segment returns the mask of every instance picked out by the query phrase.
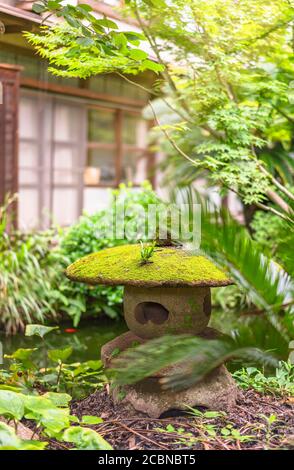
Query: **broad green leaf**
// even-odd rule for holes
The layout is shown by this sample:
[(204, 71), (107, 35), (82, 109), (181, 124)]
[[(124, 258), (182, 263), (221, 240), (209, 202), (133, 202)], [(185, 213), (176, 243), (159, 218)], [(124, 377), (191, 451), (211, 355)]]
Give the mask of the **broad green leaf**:
[(72, 347), (66, 347), (68, 348), (61, 349), (57, 349), (48, 351), (48, 357), (54, 362), (59, 362), (59, 361), (63, 362), (65, 361), (69, 358), (72, 353)]
[(22, 369), (27, 371), (31, 369), (36, 369), (36, 365), (32, 362), (30, 358), (33, 352), (37, 350), (37, 348), (31, 349), (25, 349), (21, 348), (17, 350), (11, 355), (5, 355), (4, 357), (9, 359), (13, 359), (17, 361), (17, 364), (13, 364), (10, 366), (10, 370), (13, 370), (13, 368), (17, 368)]
[(92, 38), (88, 37), (84, 37), (82, 38), (78, 38), (76, 41), (79, 45), (83, 47), (87, 47), (91, 46), (95, 44), (95, 42)]
[(92, 370), (98, 370), (102, 368), (102, 361), (100, 360), (90, 360), (85, 362), (81, 365), (83, 365)]
[(13, 386), (2, 384), (0, 384), (0, 390), (5, 390), (12, 391), (17, 393), (22, 391), (22, 388), (21, 387)]
[(124, 31), (124, 34), (128, 40), (129, 41), (145, 40), (146, 40), (146, 36), (145, 38), (144, 34), (131, 31), (127, 32)]
[(116, 46), (123, 50), (126, 48), (127, 44), (127, 39), (123, 33), (115, 33), (113, 37), (113, 40)]
[(14, 429), (10, 426), (5, 423), (0, 422), (0, 450), (41, 450), (45, 449), (48, 444), (49, 443), (41, 441), (33, 440), (23, 440), (19, 438), (16, 434)]
[(6, 424), (1, 422), (0, 423), (0, 450), (8, 449), (9, 448), (13, 448), (18, 449), (20, 445), (21, 441), (16, 435), (14, 429)]
[(53, 405), (52, 401), (47, 398), (43, 396), (38, 396), (26, 395), (28, 396), (24, 396), (24, 404), (26, 412), (29, 410), (29, 411), (34, 413), (37, 415), (41, 414), (45, 411), (56, 407)]
[(56, 10), (60, 8), (60, 4), (61, 2), (57, 0), (49, 0), (47, 6), (49, 10)]
[(31, 357), (32, 353), (38, 349), (39, 348), (28, 349), (18, 348), (13, 354), (9, 355), (5, 355), (5, 358), (12, 359), (16, 359), (22, 361), (26, 361)]
[(41, 396), (51, 401), (53, 404), (54, 405), (58, 407), (67, 407), (72, 398), (69, 394), (64, 393), (48, 392)]
[(206, 411), (208, 412), (204, 412), (203, 415), (206, 418), (210, 418), (212, 419), (217, 418), (225, 415), (224, 414), (223, 412), (210, 411)]
[(22, 450), (44, 450), (48, 445), (48, 443), (43, 441), (31, 440), (24, 440), (26, 441), (22, 441), (19, 449)]
[(30, 325), (26, 325), (25, 334), (25, 336), (34, 336), (34, 335), (44, 338), (44, 336), (54, 330), (56, 330), (60, 328), (58, 327), (48, 327), (43, 325), (35, 324), (28, 324)]
[(80, 421), (78, 417), (74, 415), (70, 415), (69, 418), (70, 422), (77, 423), (81, 422)]
[(83, 3), (79, 3), (77, 8), (80, 9), (81, 9), (86, 12), (88, 12), (92, 11), (92, 7), (90, 5)]
[(62, 431), (70, 426), (69, 411), (68, 409), (53, 408), (43, 412), (40, 423), (44, 427), (48, 436), (53, 437), (60, 433)]
[(138, 49), (131, 49), (129, 52), (129, 57), (135, 60), (143, 60), (147, 58), (148, 56), (148, 55), (145, 51)]
[(18, 420), (22, 419), (24, 412), (24, 396), (18, 393), (12, 391), (4, 390), (0, 390), (0, 414)]
[(103, 422), (103, 419), (99, 417), (95, 416), (88, 415), (84, 415), (83, 417), (82, 415), (82, 424), (86, 424), (91, 425), (99, 424)]
[(76, 445), (77, 449), (82, 450), (113, 450), (112, 446), (105, 440), (98, 433), (91, 429), (77, 426), (67, 428), (63, 434), (63, 441), (70, 442)]
[(32, 9), (35, 13), (39, 14), (45, 11), (46, 11), (46, 6), (42, 4), (35, 3), (34, 5), (33, 3)]
[(92, 360), (91, 360), (80, 364), (73, 372), (74, 376), (77, 376), (81, 374), (85, 374), (88, 371), (95, 371), (102, 370), (102, 364), (101, 360), (96, 360), (98, 361)]
[(148, 5), (148, 6), (163, 7), (166, 5), (164, 0), (142, 0), (143, 2), (144, 3)]
[(43, 396), (34, 397), (32, 396), (25, 396), (25, 417), (28, 419), (32, 419), (37, 421), (40, 425), (44, 426), (47, 435), (51, 437), (55, 436), (70, 425), (69, 414), (69, 408), (59, 408), (55, 405), (47, 398)]
[(163, 65), (152, 61), (148, 59), (147, 59), (141, 64), (144, 66), (148, 69), (153, 71), (157, 73), (158, 72), (162, 72), (164, 70), (164, 66)]
[(118, 29), (118, 27), (116, 23), (106, 18), (102, 18), (104, 19), (99, 19), (95, 21), (95, 23), (110, 29)]

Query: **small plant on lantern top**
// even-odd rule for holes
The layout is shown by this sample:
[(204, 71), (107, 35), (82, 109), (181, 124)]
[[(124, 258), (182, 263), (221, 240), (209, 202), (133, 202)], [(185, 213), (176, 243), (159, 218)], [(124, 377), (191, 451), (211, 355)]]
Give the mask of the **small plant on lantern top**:
[(153, 256), (156, 244), (155, 240), (154, 242), (153, 240), (152, 244), (145, 244), (141, 241), (140, 240), (141, 248), (140, 252), (141, 260), (141, 264), (144, 265), (148, 263), (151, 263), (154, 262), (149, 259)]

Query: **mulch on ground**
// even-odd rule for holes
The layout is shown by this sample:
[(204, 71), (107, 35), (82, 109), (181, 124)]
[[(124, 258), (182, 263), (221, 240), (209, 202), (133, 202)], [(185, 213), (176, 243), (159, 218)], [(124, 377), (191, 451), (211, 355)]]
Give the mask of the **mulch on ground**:
[(104, 390), (99, 391), (80, 401), (72, 403), (72, 413), (80, 417), (84, 415), (95, 415), (103, 418), (103, 423), (91, 427), (101, 434), (115, 449), (146, 450), (177, 450), (181, 449), (210, 450), (228, 450), (287, 449), (294, 448), (294, 399), (287, 397), (283, 398), (267, 395), (262, 395), (252, 390), (239, 390), (237, 404), (225, 416), (212, 417), (186, 415), (176, 416), (160, 419), (153, 419), (143, 415), (130, 416), (130, 410), (122, 402), (115, 404), (109, 394), (107, 386)]

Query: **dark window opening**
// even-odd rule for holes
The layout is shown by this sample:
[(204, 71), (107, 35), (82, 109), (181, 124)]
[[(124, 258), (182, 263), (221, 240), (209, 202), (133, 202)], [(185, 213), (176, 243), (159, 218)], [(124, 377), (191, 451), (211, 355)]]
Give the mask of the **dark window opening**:
[(142, 302), (137, 305), (135, 309), (135, 318), (139, 323), (144, 324), (150, 321), (156, 324), (162, 324), (168, 319), (169, 313), (167, 309), (162, 305), (158, 303), (154, 302)]

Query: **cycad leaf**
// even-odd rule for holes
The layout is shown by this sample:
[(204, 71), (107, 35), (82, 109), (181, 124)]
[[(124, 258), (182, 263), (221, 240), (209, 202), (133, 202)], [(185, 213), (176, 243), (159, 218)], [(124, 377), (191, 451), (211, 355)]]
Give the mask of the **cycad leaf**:
[(202, 233), (201, 247), (205, 254), (217, 264), (227, 270), (232, 278), (246, 291), (250, 299), (259, 309), (263, 311), (266, 319), (279, 333), (282, 341), (289, 342), (294, 336), (294, 325), (286, 324), (285, 318), (291, 309), (291, 304), (293, 300), (293, 283), (291, 277), (278, 265), (260, 252), (258, 245), (251, 239), (247, 231), (230, 217), (226, 211), (210, 213), (203, 206)]
[(234, 358), (246, 358), (250, 360), (271, 366), (277, 366), (278, 362), (274, 356), (255, 347), (242, 345), (232, 338), (227, 337), (222, 339), (212, 340), (207, 340), (199, 337), (184, 335), (179, 336), (166, 336), (152, 340), (131, 350), (126, 351), (116, 358), (113, 362), (112, 374), (116, 384), (123, 385), (136, 383), (146, 377), (151, 376), (168, 365), (177, 363), (182, 365), (181, 372), (161, 379), (162, 388), (186, 388), (198, 382), (207, 374), (227, 360)]

